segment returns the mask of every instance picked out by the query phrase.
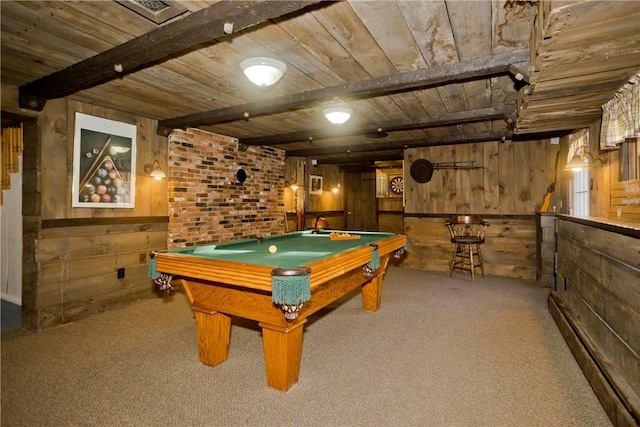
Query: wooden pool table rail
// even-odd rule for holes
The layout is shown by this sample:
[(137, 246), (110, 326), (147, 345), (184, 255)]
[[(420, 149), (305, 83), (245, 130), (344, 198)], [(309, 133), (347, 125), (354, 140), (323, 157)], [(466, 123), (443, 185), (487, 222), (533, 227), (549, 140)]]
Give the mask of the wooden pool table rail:
[(195, 314), (197, 339), (200, 359), (203, 364), (214, 366), (228, 359), (231, 329), (231, 315), (256, 321), (262, 329), (263, 344), (267, 381), (270, 387), (287, 392), (298, 382), (302, 349), (303, 327), (308, 317), (361, 286), (363, 308), (370, 312), (378, 311), (381, 303), (383, 277), (392, 255), (405, 247), (406, 237), (401, 235), (388, 238), (376, 243), (381, 265), (369, 276), (365, 275), (362, 267), (372, 261), (372, 248), (368, 246), (359, 247), (306, 265), (311, 271), (310, 277), (311, 299), (303, 304), (296, 319), (287, 319), (278, 305), (272, 301), (271, 288), (271, 272), (276, 267), (251, 265), (235, 262), (221, 261), (163, 253), (156, 254), (157, 270), (175, 275), (175, 281), (183, 285)]

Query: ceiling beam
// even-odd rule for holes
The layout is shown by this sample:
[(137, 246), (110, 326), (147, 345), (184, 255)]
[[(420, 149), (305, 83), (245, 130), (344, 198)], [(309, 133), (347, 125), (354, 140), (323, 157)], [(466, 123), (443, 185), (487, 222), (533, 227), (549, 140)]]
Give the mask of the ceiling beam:
[(403, 160), (404, 155), (402, 150), (393, 151), (389, 150), (390, 151), (378, 152), (371, 152), (359, 154), (358, 156), (342, 155), (340, 157), (332, 158), (322, 158), (314, 159), (320, 164), (344, 165), (357, 166), (373, 165), (377, 162), (384, 161), (390, 161)]
[(529, 50), (521, 50), (512, 52), (477, 58), (470, 61), (414, 70), (362, 81), (352, 82), (325, 88), (214, 110), (158, 121), (158, 134), (166, 136), (174, 129), (191, 127), (208, 126), (242, 120), (249, 118), (281, 113), (306, 107), (338, 97), (342, 99), (357, 99), (415, 90), (433, 86), (457, 83), (511, 73), (517, 81), (529, 77), (523, 75), (522, 69), (527, 68), (530, 55)]
[(487, 108), (481, 109), (444, 114), (436, 116), (422, 117), (350, 126), (342, 125), (338, 128), (327, 128), (303, 130), (289, 133), (239, 139), (239, 143), (246, 145), (280, 145), (303, 141), (309, 141), (348, 136), (421, 129), (433, 127), (498, 119), (505, 119), (511, 123), (515, 123), (515, 112), (509, 111), (505, 108)]
[(363, 152), (392, 150), (412, 148), (427, 147), (471, 143), (495, 141), (503, 141), (510, 140), (513, 136), (512, 131), (502, 131), (500, 132), (489, 132), (467, 135), (455, 135), (440, 137), (398, 141), (378, 142), (366, 144), (352, 145), (337, 147), (319, 148), (315, 148), (296, 150), (287, 150), (286, 156), (303, 157), (308, 157), (332, 155), (339, 154), (356, 155)]
[(319, 0), (309, 1), (221, 1), (108, 50), (72, 65), (64, 69), (21, 86), (19, 90), (19, 99), (20, 107), (33, 110), (42, 110), (47, 100), (68, 96), (81, 90), (96, 86), (158, 63), (169, 58), (185, 52), (189, 49), (202, 44), (214, 42), (222, 38), (268, 20), (282, 16), (319, 2)]

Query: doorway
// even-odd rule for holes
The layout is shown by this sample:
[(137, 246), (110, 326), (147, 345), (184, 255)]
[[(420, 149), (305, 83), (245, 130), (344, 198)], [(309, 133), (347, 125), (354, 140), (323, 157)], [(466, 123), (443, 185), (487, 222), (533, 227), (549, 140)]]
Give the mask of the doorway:
[(346, 230), (369, 231), (374, 231), (378, 230), (378, 226), (377, 203), (375, 195), (375, 170), (362, 172), (347, 172), (345, 175), (345, 186), (348, 190), (345, 194), (346, 221)]

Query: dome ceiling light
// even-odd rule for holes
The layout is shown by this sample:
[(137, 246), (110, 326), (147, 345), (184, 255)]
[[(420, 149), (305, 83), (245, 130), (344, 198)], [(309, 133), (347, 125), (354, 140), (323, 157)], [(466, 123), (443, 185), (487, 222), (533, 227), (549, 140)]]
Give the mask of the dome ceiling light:
[(330, 122), (334, 124), (342, 124), (349, 120), (352, 114), (353, 114), (353, 110), (347, 107), (343, 107), (331, 107), (323, 109), (323, 113)]
[(287, 66), (282, 62), (273, 58), (263, 57), (254, 57), (243, 60), (240, 64), (240, 67), (243, 72), (251, 82), (259, 86), (270, 86), (276, 83), (284, 74), (287, 70)]

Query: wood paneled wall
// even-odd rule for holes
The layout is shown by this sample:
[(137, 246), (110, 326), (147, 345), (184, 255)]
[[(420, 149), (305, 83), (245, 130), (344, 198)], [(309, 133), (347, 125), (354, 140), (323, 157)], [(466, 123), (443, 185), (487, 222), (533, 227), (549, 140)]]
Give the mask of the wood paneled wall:
[[(321, 164), (313, 166), (309, 160), (306, 166), (305, 186), (306, 200), (306, 211), (314, 212), (319, 211), (340, 211), (344, 210), (343, 196), (344, 188), (343, 175), (338, 166)], [(315, 195), (309, 194), (309, 175), (319, 175), (323, 177), (323, 188), (322, 195)], [(334, 186), (339, 183), (341, 187), (340, 191), (336, 194), (331, 191)]]
[[(488, 215), (483, 218), (491, 224), (486, 231), (486, 242), (481, 248), (484, 260), (485, 274), (530, 279), (536, 278), (536, 233), (534, 216), (494, 216)], [(404, 216), (404, 230), (409, 239), (409, 249), (405, 257), (404, 265), (410, 268), (433, 271), (449, 271), (454, 246), (451, 242), (449, 232), (444, 224), (448, 216), (433, 215), (435, 216)], [(456, 275), (465, 274), (456, 272)]]
[[(168, 207), (167, 188), (167, 180), (155, 180), (144, 173), (144, 166), (158, 160), (162, 169), (167, 172), (167, 153), (168, 145), (167, 138), (156, 135), (157, 122), (153, 120), (64, 99), (48, 101), (38, 120), (39, 137), (40, 141), (42, 201), (41, 214), (42, 219), (117, 217), (167, 216)], [(73, 155), (75, 112), (79, 112), (113, 120), (136, 125), (137, 129), (136, 178), (136, 204), (133, 209), (89, 208), (71, 208), (71, 185), (73, 178)]]
[[(285, 180), (287, 184), (297, 182), (298, 190), (294, 193), (289, 186), (284, 187), (284, 204), (287, 215), (287, 231), (294, 231), (298, 228), (311, 228), (317, 216), (322, 214), (334, 229), (345, 229), (344, 192), (349, 190), (345, 187), (344, 175), (336, 165), (313, 165), (310, 159), (296, 157), (287, 157), (285, 163)], [(309, 195), (309, 178), (310, 174), (323, 176), (323, 190), (321, 195)], [(297, 224), (296, 212), (304, 213), (305, 217), (301, 218), (302, 224)], [(339, 191), (335, 193), (331, 190), (340, 183)]]
[[(166, 249), (167, 221), (163, 217), (155, 222), (151, 219), (119, 219), (110, 225), (99, 219), (75, 220), (66, 225), (64, 221), (47, 221), (35, 243), (35, 262), (37, 266), (37, 283), (33, 290), (35, 306), (23, 306), (25, 322), (31, 329), (41, 330), (57, 324), (72, 322), (117, 306), (125, 305), (138, 300), (157, 296), (152, 282), (148, 277), (148, 254), (153, 250)], [(124, 278), (118, 278), (117, 269), (123, 269)]]
[(616, 182), (611, 185), (611, 202), (609, 208), (608, 218), (636, 223), (640, 223), (640, 180), (629, 180), (631, 181)]
[(405, 172), (405, 213), (466, 213), (489, 214), (533, 214), (540, 205), (550, 183), (558, 145), (551, 145), (549, 140), (532, 140), (530, 141), (518, 141), (492, 142), (409, 149), (405, 150), (405, 170), (409, 172), (412, 162), (419, 159), (426, 159), (435, 164), (444, 163), (473, 161), (477, 169), (435, 169), (431, 181), (422, 184), (415, 181)]
[[(23, 325), (35, 330), (41, 330), (54, 325), (79, 319), (112, 307), (130, 303), (139, 299), (157, 296), (147, 275), (148, 254), (151, 250), (166, 249), (168, 204), (166, 180), (156, 181), (144, 173), (144, 166), (158, 160), (163, 170), (167, 171), (167, 139), (156, 135), (156, 121), (64, 99), (49, 100), (35, 122), (26, 124), (24, 131), (23, 184)], [(136, 205), (133, 209), (92, 208), (72, 208), (71, 197), (75, 111), (137, 125), (136, 192)], [(118, 279), (118, 268), (124, 268), (125, 278)]]
[(634, 426), (640, 417), (640, 228), (619, 227), (615, 223), (599, 222), (563, 216), (559, 216), (557, 238), (557, 290), (551, 294), (549, 302), (552, 313), (571, 349), (615, 425), (624, 426)]
[[(404, 264), (413, 268), (440, 271), (448, 270), (453, 246), (444, 223), (450, 215), (465, 213), (479, 214), (491, 223), (486, 234), (486, 242), (482, 247), (486, 274), (532, 279), (536, 278), (536, 231), (535, 212), (540, 205), (550, 183), (558, 145), (551, 145), (549, 140), (493, 142), (411, 149), (405, 150), (405, 208), (404, 229), (409, 241), (409, 250)], [(419, 159), (427, 159), (437, 166), (429, 183), (419, 183), (412, 179), (409, 172), (412, 163)], [(439, 163), (445, 165), (460, 161), (463, 166), (474, 165), (476, 169), (437, 169)]]

